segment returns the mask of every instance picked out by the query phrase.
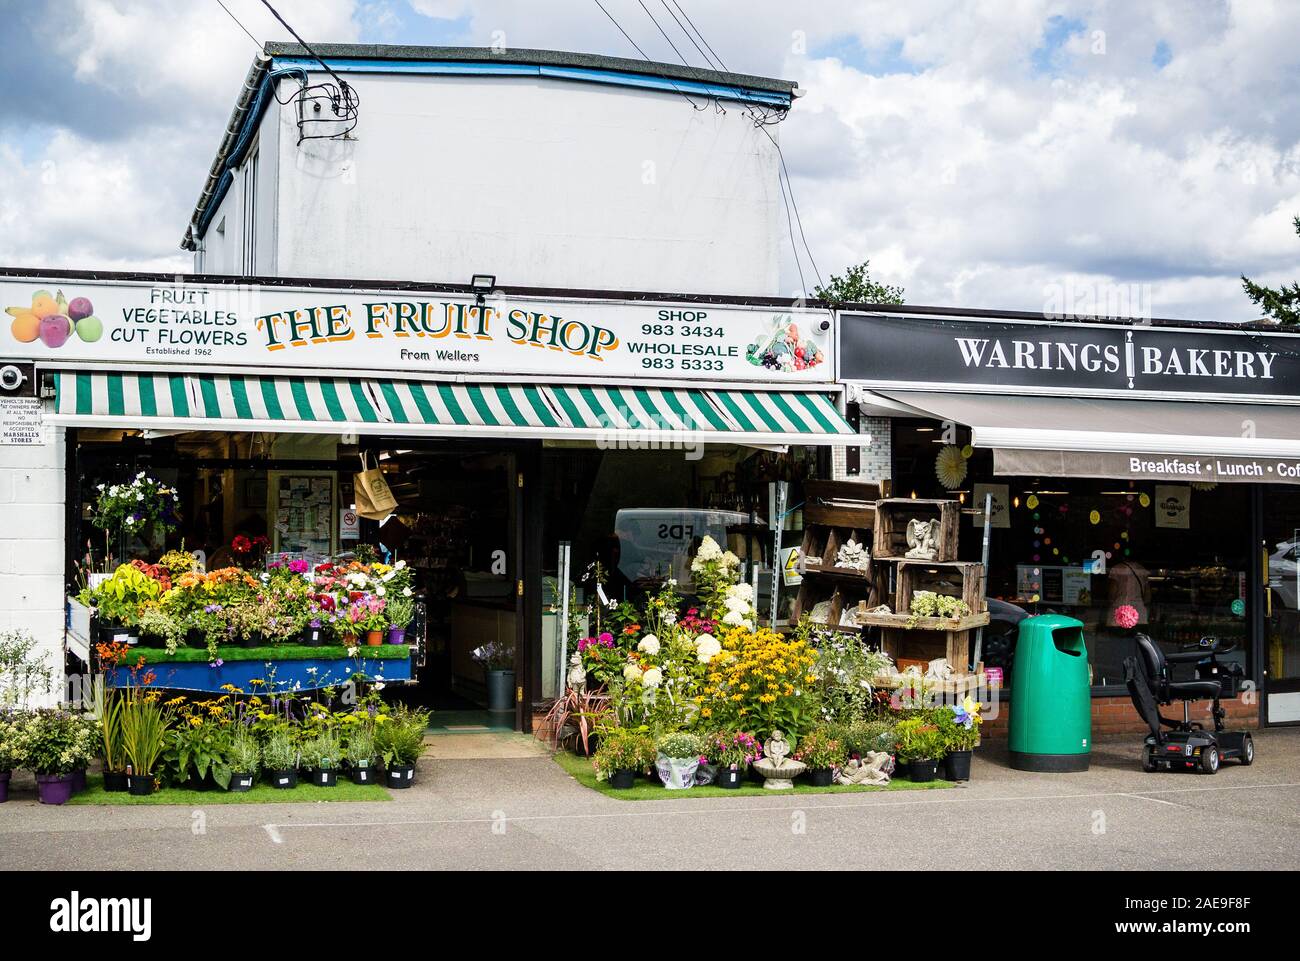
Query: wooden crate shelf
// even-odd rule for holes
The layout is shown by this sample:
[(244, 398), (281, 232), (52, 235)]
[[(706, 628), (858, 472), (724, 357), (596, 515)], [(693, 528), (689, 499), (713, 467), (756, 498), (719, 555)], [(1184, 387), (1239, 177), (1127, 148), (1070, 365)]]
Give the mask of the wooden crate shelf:
[(959, 618), (918, 617), (913, 619), (910, 615), (894, 613), (887, 614), (859, 613), (856, 619), (860, 625), (905, 630), (951, 632), (972, 630), (990, 624), (990, 615), (986, 612)]
[(985, 572), (982, 564), (975, 562), (950, 561), (946, 562), (934, 562), (915, 560), (902, 560), (897, 567), (896, 611), (910, 612), (913, 595), (918, 591), (926, 591), (962, 599), (972, 613), (977, 614), (986, 610), (985, 587)]
[(907, 552), (907, 525), (914, 518), (940, 521), (936, 562), (956, 560), (958, 542), (960, 507), (957, 501), (896, 498), (876, 501), (876, 519), (874, 531), (873, 558), (888, 559), (904, 559)]

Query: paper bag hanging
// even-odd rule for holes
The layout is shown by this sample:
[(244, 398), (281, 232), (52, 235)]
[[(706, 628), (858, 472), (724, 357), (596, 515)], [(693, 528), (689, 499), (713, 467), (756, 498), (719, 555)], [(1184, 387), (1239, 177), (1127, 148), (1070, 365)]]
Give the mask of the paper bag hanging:
[(398, 505), (397, 501), (378, 467), (369, 467), (366, 455), (361, 454), (362, 471), (354, 476), (354, 495), (357, 515), (372, 520), (381, 520), (388, 516)]

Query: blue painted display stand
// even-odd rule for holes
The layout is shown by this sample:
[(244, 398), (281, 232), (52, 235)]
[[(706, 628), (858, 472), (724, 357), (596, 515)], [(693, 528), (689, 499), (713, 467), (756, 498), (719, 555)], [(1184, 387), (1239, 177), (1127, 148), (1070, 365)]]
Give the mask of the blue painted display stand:
[[(255, 678), (267, 682), (273, 677), (277, 690), (293, 689), (296, 684), (302, 692), (345, 683), (358, 671), (357, 661), (350, 658), (227, 661), (215, 668), (206, 662), (171, 662), (152, 664), (145, 669), (157, 675), (151, 686), (156, 688), (214, 692), (221, 692), (224, 685), (232, 685), (247, 693), (258, 693), (259, 687), (251, 684)], [(367, 659), (362, 663), (364, 671), (370, 679), (382, 681), (403, 681), (412, 679), (411, 658)], [(109, 672), (109, 684), (123, 688), (132, 681), (129, 671), (119, 667)]]

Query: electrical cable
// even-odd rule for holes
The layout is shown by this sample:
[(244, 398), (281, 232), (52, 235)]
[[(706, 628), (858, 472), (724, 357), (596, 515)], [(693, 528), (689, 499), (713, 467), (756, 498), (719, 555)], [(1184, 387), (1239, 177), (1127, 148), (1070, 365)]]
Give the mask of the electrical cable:
[(668, 5), (667, 0), (659, 0), (665, 9), (672, 17), (682, 31), (695, 47), (697, 51), (706, 62), (711, 69), (717, 69), (715, 65), (708, 55), (700, 46), (694, 37)]
[(808, 293), (798, 253), (798, 247), (794, 238), (794, 228), (791, 216), (789, 199), (786, 192), (784, 180), (779, 176), (778, 180), (785, 205), (790, 238), (800, 280), (802, 294), (806, 297)]
[(226, 5), (222, 0), (215, 0), (226, 13), (254, 43), (261, 52), (262, 44), (257, 39)]
[(349, 85), (336, 73), (294, 29), (271, 4), (268, 0), (262, 0), (262, 3), (308, 53), (321, 64), (325, 71), (338, 83), (340, 90), (345, 91), (349, 89)]
[(682, 15), (704, 44), (721, 68), (723, 70), (729, 72), (729, 69), (725, 65), (720, 56), (718, 56), (706, 39), (696, 26), (677, 0), (672, 0), (673, 4)]
[[(641, 56), (648, 64), (653, 62), (644, 51), (632, 38), (613, 15), (606, 8), (600, 0), (593, 0), (606, 16), (615, 26), (623, 36)], [(697, 104), (669, 78), (669, 83), (696, 111), (706, 109)]]
[[(777, 151), (785, 181), (789, 188), (789, 196), (790, 202), (794, 209), (794, 216), (797, 221), (800, 235), (803, 245), (817, 278), (819, 286), (824, 288), (825, 284), (808, 244), (793, 192), (793, 188), (784, 156), (780, 145), (767, 129), (765, 125), (759, 124), (759, 128), (770, 140)], [(793, 244), (793, 233), (791, 237)]]
[(646, 5), (643, 0), (636, 0), (646, 14), (651, 20), (677, 56), (684, 66), (690, 66), (680, 51)]

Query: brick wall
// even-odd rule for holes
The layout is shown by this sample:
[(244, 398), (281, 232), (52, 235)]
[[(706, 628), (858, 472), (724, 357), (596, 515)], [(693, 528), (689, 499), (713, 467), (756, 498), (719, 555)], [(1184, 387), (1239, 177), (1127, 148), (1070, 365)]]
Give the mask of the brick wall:
[[(1146, 733), (1148, 729), (1127, 696), (1093, 698), (1091, 702), (1092, 734), (1094, 738), (1121, 735)], [(1257, 699), (1247, 705), (1240, 698), (1221, 702), (1227, 714), (1225, 724), (1230, 728), (1257, 728), (1259, 724), (1259, 704)], [(1005, 701), (1000, 704), (998, 717), (988, 719), (981, 726), (981, 736), (996, 740), (1007, 738), (1011, 704)], [(1213, 725), (1209, 701), (1191, 702), (1191, 719), (1212, 729)], [(1161, 709), (1161, 714), (1172, 719), (1181, 719), (1183, 706), (1177, 703)]]
[(43, 430), (44, 445), (0, 447), (0, 630), (25, 630), (33, 633), (54, 669), (54, 685), (40, 703), (57, 704), (63, 684), (63, 648), (65, 617), (64, 560), (65, 520), (65, 430), (47, 425)]
[(871, 444), (860, 448), (860, 473), (849, 476), (846, 471), (846, 447), (832, 447), (832, 479), (869, 482), (877, 482), (891, 478), (892, 447), (890, 418), (863, 415), (860, 419), (859, 432), (871, 438)]

